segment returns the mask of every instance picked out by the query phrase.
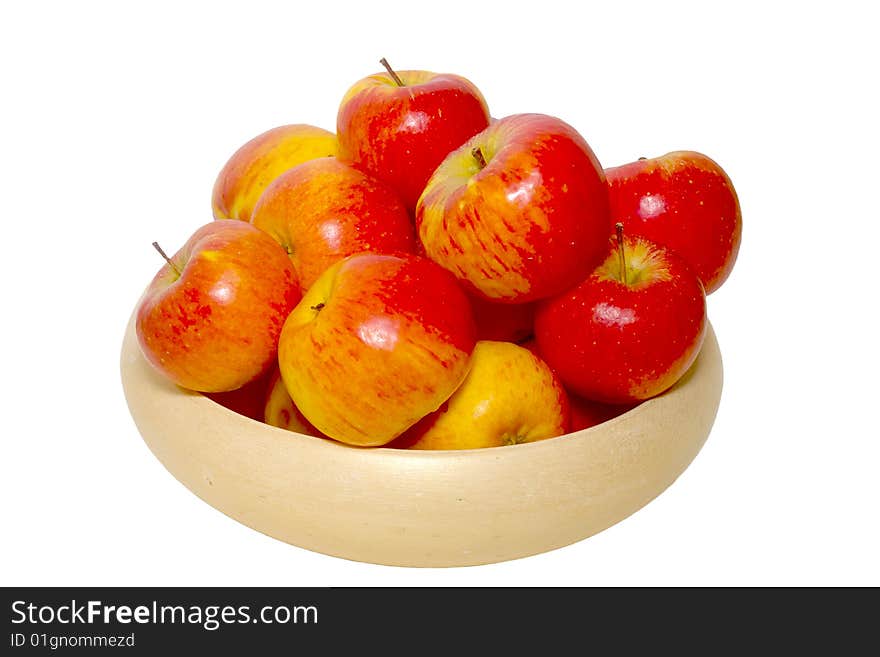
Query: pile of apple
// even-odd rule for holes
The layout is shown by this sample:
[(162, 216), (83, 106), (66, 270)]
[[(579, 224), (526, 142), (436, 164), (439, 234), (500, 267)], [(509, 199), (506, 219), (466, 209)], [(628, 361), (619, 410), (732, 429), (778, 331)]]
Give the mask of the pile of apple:
[(543, 114), (518, 114), (494, 120), (479, 89), (460, 76), (419, 71), (395, 71), (382, 59), (386, 71), (360, 80), (346, 92), (337, 115), (336, 134), (307, 125), (285, 125), (258, 135), (235, 152), (219, 174), (213, 192), (213, 220), (197, 229), (181, 250), (166, 260), (139, 304), (135, 321), (139, 343), (147, 360), (177, 385), (203, 394), (265, 423), (353, 445), (435, 449), (487, 447), (546, 439), (600, 423), (668, 389), (689, 369), (701, 347), (707, 327), (706, 296), (723, 284), (735, 263), (741, 236), (741, 212), (730, 179), (714, 161), (696, 152), (681, 151), (604, 170), (584, 138), (564, 120)]

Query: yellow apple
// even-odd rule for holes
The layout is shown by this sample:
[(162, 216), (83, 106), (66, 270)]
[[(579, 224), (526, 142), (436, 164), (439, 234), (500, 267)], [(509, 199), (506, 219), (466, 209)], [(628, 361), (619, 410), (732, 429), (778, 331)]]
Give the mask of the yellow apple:
[(569, 405), (566, 393), (556, 376), (542, 360), (529, 350), (510, 342), (478, 341), (473, 352), (470, 371), (462, 384), (441, 409), (426, 418), (392, 446), (416, 449), (469, 449), (510, 445), (546, 439), (565, 434), (569, 428)]
[(276, 367), (268, 382), (263, 410), (263, 420), (267, 424), (284, 429), (309, 435), (319, 436), (321, 435), (302, 414), (292, 400), (280, 375), (280, 370)]
[(258, 135), (239, 148), (224, 165), (215, 182), (212, 195), (213, 214), (215, 219), (234, 219), (249, 221), (256, 202), (266, 188), (283, 172), (295, 166), (314, 159), (337, 155), (337, 140), (335, 134), (314, 126), (302, 124), (292, 124), (277, 127)]

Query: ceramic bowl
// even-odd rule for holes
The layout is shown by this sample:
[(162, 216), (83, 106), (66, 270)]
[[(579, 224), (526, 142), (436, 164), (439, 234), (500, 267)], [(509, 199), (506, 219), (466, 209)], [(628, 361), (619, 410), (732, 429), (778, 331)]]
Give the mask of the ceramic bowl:
[(352, 447), (266, 425), (231, 411), (200, 394), (183, 390), (163, 378), (143, 358), (136, 338), (133, 315), (126, 330), (121, 355), (121, 376), (129, 409), (146, 444), (168, 471), (198, 497), (235, 520), (272, 537), (306, 549), (351, 560), (399, 566), (440, 567), (475, 565), (514, 559), (555, 549), (584, 539), (628, 517), (666, 489), (691, 463), (709, 434), (719, 404), (722, 385), (722, 362), (711, 325), (696, 363), (672, 389), (599, 426), (540, 442), (474, 450), (426, 451)]

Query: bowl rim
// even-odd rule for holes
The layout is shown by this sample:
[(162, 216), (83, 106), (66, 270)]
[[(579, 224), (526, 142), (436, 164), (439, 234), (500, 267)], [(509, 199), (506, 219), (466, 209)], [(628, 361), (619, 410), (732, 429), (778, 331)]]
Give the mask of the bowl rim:
[[(648, 408), (664, 401), (667, 397), (686, 385), (694, 373), (694, 369), (707, 342), (717, 343), (717, 337), (711, 322), (706, 319), (704, 338), (691, 366), (673, 385), (653, 397), (643, 400), (625, 411), (596, 425), (550, 438), (516, 444), (462, 449), (420, 450), (382, 446), (361, 446), (347, 444), (328, 437), (316, 436), (278, 427), (237, 412), (212, 399), (202, 392), (188, 389), (174, 383), (151, 365), (143, 355), (140, 345), (135, 338), (135, 345), (141, 358), (162, 378), (182, 395), (190, 398), (195, 406), (205, 408), (218, 407), (221, 414), (227, 414), (231, 421), (242, 422), (253, 427), (261, 427), (278, 439), (302, 441), (322, 449), (332, 449), (383, 454), (392, 454), (410, 459), (439, 460), (446, 458), (477, 458), (483, 454), (509, 455), (514, 450), (524, 451), (529, 450), (548, 449), (562, 441), (587, 440), (604, 429), (628, 420), (634, 415), (643, 413)], [(137, 312), (134, 308), (123, 341), (123, 351), (129, 336), (129, 331), (133, 331)]]
[[(361, 451), (383, 451), (397, 454), (406, 453), (416, 455), (422, 455), (426, 458), (434, 458), (443, 454), (471, 454), (489, 450), (495, 453), (500, 449), (528, 448), (544, 443), (574, 436), (587, 436), (598, 428), (607, 426), (639, 410), (644, 406), (661, 398), (678, 383), (654, 397), (642, 401), (615, 416), (595, 425), (549, 438), (515, 444), (455, 449), (420, 449), (394, 448), (387, 445), (373, 446), (350, 445), (328, 437), (316, 436), (278, 427), (237, 412), (210, 398), (204, 393), (176, 386), (182, 393), (203, 398), (208, 404), (218, 406), (222, 412), (243, 419), (247, 423), (279, 432), (278, 437), (292, 435), (298, 440), (306, 440), (321, 444), (327, 444), (340, 448)], [(196, 404), (203, 405), (200, 399)]]

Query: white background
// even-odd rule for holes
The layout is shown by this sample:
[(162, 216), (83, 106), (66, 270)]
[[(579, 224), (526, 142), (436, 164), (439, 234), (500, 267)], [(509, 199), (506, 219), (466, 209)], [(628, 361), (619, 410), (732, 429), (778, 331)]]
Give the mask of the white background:
[[(410, 2), (389, 3), (225, 3), (5, 3), (0, 11), (2, 243), (2, 418), (0, 584), (14, 585), (879, 585), (880, 432), (875, 422), (878, 389), (878, 166), (877, 39), (863, 3), (706, 3), (604, 3), (588, 6), (572, 2)], [(382, 55), (397, 67), (462, 73), (481, 88), (495, 117), (529, 110), (557, 115), (581, 130), (605, 167), (684, 148), (705, 152), (723, 165), (739, 191), (744, 220), (743, 246), (732, 277), (708, 302), (724, 358), (725, 386), (716, 424), (701, 454), (671, 488), (635, 515), (596, 536), (550, 553), (496, 565), (440, 570), (394, 568), (351, 562), (294, 548), (246, 528), (201, 502), (168, 474), (141, 440), (124, 402), (117, 365), (123, 330), (139, 293), (160, 266), (150, 241), (176, 251), (194, 229), (210, 220), (210, 191), (220, 167), (241, 143), (272, 126), (306, 122), (334, 130), (337, 105), (349, 84), (378, 69)]]

